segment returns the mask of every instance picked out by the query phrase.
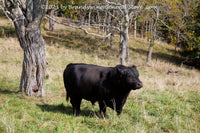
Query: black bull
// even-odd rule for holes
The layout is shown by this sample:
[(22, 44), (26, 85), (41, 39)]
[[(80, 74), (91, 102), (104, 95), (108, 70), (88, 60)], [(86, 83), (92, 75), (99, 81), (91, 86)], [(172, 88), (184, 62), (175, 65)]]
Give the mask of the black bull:
[(65, 88), (66, 88), (67, 94), (66, 101), (70, 96), (70, 101), (73, 107), (73, 111), (76, 116), (78, 116), (80, 112), (80, 108), (81, 100), (85, 99), (89, 101), (93, 104), (97, 101), (98, 101), (100, 110), (100, 112), (105, 114), (106, 110), (106, 107), (110, 107), (116, 111), (118, 115), (122, 112), (122, 109), (124, 105), (131, 90), (135, 90), (141, 88), (143, 85), (141, 81), (139, 79), (139, 74), (135, 66), (130, 67), (126, 67), (122, 65), (118, 65), (115, 67), (105, 67), (88, 64), (69, 64), (66, 68), (63, 75)]

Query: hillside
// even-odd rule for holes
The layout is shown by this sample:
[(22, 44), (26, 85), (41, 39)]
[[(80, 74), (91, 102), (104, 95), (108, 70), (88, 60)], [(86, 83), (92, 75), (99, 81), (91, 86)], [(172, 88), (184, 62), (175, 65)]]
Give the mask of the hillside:
[(70, 103), (65, 101), (65, 97), (66, 93), (64, 87), (62, 76), (64, 70), (67, 64), (73, 62), (77, 62), (88, 63), (105, 66), (114, 66), (119, 64), (118, 53), (119, 39), (115, 37), (115, 44), (113, 53), (110, 53), (109, 47), (109, 43), (93, 36), (86, 35), (81, 31), (56, 24), (54, 32), (42, 31), (43, 37), (46, 42), (46, 55), (48, 64), (46, 72), (45, 85), (46, 97), (42, 98), (31, 98), (19, 93), (19, 89), (20, 77), (22, 68), (23, 54), (15, 34), (14, 29), (8, 20), (0, 17), (0, 95), (0, 132), (123, 132), (127, 133), (136, 132), (200, 132), (200, 81), (200, 71), (186, 68), (180, 66), (182, 58), (174, 53), (174, 48), (162, 42), (156, 42), (153, 53), (153, 57), (150, 68), (145, 63), (149, 43), (142, 38), (133, 39), (130, 32), (130, 63), (127, 65), (136, 65), (140, 74), (140, 78), (144, 85), (140, 90), (132, 91), (128, 98), (127, 102), (124, 107), (121, 116), (117, 116), (113, 110), (109, 109), (105, 118), (100, 117), (98, 111), (99, 111), (98, 104), (92, 106), (90, 102), (83, 100), (81, 107), (82, 112), (79, 117), (74, 117), (72, 113), (72, 108)]

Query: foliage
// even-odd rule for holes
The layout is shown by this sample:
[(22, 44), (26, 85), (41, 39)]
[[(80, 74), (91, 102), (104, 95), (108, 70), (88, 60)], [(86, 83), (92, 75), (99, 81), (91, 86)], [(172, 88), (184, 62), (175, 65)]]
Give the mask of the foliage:
[(198, 5), (194, 11), (194, 12), (190, 18), (188, 18), (192, 20), (191, 23), (187, 26), (187, 30), (188, 44), (186, 48), (186, 52), (185, 53), (188, 57), (193, 58), (200, 58), (200, 11), (199, 13), (200, 9), (200, 3), (199, 1)]
[(86, 2), (83, 0), (68, 0), (70, 1), (63, 0), (59, 0), (58, 4), (60, 9), (64, 14), (70, 18), (75, 19), (77, 19), (79, 13), (80, 15), (81, 11), (82, 10), (75, 9), (71, 9), (71, 7), (80, 6), (84, 5)]

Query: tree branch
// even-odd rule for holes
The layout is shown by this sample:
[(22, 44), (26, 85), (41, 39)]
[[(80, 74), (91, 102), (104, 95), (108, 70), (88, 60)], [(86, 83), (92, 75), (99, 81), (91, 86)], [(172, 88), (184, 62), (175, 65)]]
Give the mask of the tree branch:
[(5, 10), (4, 2), (2, 0), (3, 4), (4, 7), (3, 8), (1, 4), (0, 7), (0, 8), (4, 13), (9, 20), (9, 21), (13, 22), (11, 18), (10, 18), (8, 14), (10, 14), (10, 12), (6, 11)]
[[(168, 26), (164, 21), (158, 18), (159, 21), (170, 30), (174, 31), (173, 32), (177, 33), (177, 31)], [(180, 33), (181, 37), (185, 39), (186, 40), (188, 40), (184, 35)]]
[(105, 0), (105, 2), (111, 5), (120, 6), (122, 5), (119, 3), (111, 2), (107, 0)]
[(105, 36), (99, 34), (93, 33), (88, 32), (87, 30), (81, 27), (70, 25), (72, 24), (67, 24), (59, 21), (53, 18), (48, 15), (45, 16), (57, 23), (70, 27), (77, 29), (83, 30), (85, 34), (91, 35), (99, 37), (106, 38), (110, 36), (112, 34), (110, 33)]
[(46, 5), (47, 4), (47, 0), (40, 0), (35, 2), (35, 0), (34, 0), (33, 7), (33, 8), (37, 8), (35, 9), (33, 9), (34, 14), (32, 14), (34, 18), (35, 17), (35, 19), (33, 18), (34, 21), (36, 22), (32, 22), (38, 24), (38, 27), (41, 23), (42, 19), (45, 15), (46, 9), (41, 7), (43, 6), (41, 5)]

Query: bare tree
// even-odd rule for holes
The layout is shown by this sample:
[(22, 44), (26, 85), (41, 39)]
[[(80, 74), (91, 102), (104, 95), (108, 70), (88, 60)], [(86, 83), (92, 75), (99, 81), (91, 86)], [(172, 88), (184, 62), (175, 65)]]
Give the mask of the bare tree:
[(43, 18), (45, 14), (45, 9), (44, 5), (46, 5), (47, 0), (3, 0), (4, 9), (7, 15), (12, 21), (14, 24), (16, 33), (22, 49), (23, 49), (24, 55), (23, 65), (22, 70), (20, 86), (20, 90), (21, 92), (25, 92), (30, 96), (34, 97), (35, 96), (43, 96), (45, 95), (44, 90), (44, 81), (46, 65), (45, 48), (45, 43), (42, 38), (41, 35), (41, 30), (40, 25)]
[[(115, 3), (116, 2), (111, 2), (107, 0), (105, 0), (106, 3), (113, 6), (119, 6), (123, 7), (119, 9), (120, 14), (119, 12), (118, 16), (114, 16), (118, 21), (120, 29), (120, 54), (119, 52), (120, 57), (120, 61), (122, 65), (125, 65), (127, 61), (128, 63), (129, 61), (129, 31), (130, 19), (133, 17), (134, 9), (129, 9), (128, 6), (129, 5), (131, 4), (132, 6), (133, 0), (130, 0), (129, 3), (126, 3), (126, 0), (123, 0), (122, 3), (122, 4), (117, 2)], [(137, 6), (139, 2), (139, 0), (135, 0), (134, 6)], [(111, 14), (110, 12), (107, 13)]]
[(153, 52), (153, 48), (156, 35), (156, 25), (158, 21), (159, 17), (159, 9), (158, 6), (156, 10), (155, 8), (156, 19), (155, 17), (154, 20), (149, 23), (150, 30), (151, 40), (150, 38), (149, 51), (147, 57), (146, 64), (149, 65), (150, 65), (152, 53)]

